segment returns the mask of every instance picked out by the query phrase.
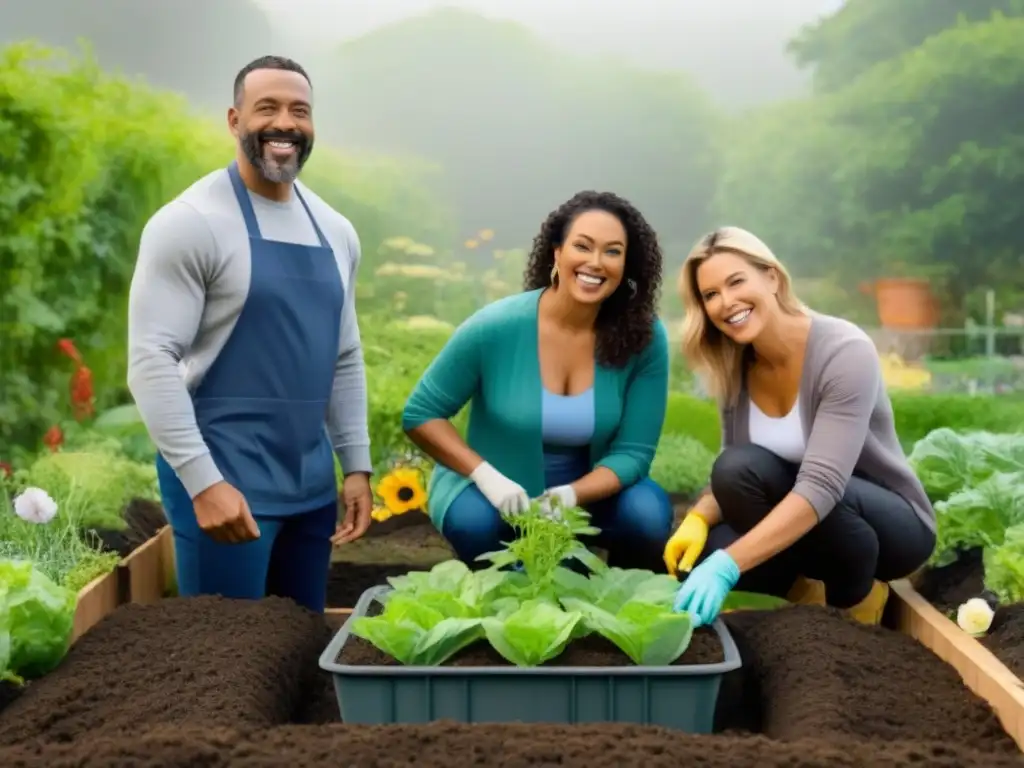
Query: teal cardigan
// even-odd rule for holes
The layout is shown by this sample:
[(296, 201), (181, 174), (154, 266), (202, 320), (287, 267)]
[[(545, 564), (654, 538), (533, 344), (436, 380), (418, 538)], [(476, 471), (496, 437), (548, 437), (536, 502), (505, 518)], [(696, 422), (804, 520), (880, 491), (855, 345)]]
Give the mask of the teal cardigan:
[[(419, 380), (403, 409), (403, 429), (407, 432), (435, 419), (450, 419), (470, 402), (467, 444), (500, 472), (521, 485), (533, 499), (545, 491), (542, 437), (542, 386), (538, 351), (538, 302), (544, 288), (509, 296), (482, 308), (461, 324)], [(604, 466), (615, 473), (625, 488), (647, 477), (665, 419), (669, 369), (667, 332), (661, 320), (657, 320), (652, 342), (621, 369), (595, 365), (595, 429), (590, 449), (591, 467)], [(471, 480), (438, 463), (432, 474), (428, 489), (428, 512), (435, 527), (441, 531), (446, 510)]]

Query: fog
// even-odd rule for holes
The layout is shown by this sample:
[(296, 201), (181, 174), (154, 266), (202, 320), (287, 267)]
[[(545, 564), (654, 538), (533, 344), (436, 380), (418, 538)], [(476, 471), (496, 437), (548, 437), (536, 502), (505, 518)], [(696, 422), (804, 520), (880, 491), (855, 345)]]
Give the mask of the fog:
[(301, 58), (312, 42), (317, 48), (352, 39), (389, 24), (443, 7), (463, 8), (488, 17), (519, 22), (566, 53), (598, 57), (616, 56), (641, 67), (686, 70), (725, 104), (750, 104), (802, 92), (807, 79), (784, 52), (785, 44), (801, 26), (837, 9), (843, 0), (550, 0), (344, 0), (254, 0), (267, 14), (273, 25), (275, 43), (289, 54)]

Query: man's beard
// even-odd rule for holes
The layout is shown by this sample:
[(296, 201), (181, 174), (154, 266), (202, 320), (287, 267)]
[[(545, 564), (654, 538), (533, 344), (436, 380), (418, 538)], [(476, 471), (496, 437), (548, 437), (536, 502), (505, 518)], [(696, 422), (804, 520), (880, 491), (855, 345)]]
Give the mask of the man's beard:
[[(262, 131), (246, 133), (240, 137), (240, 144), (246, 157), (264, 179), (272, 183), (291, 183), (296, 179), (309, 157), (313, 147), (313, 140), (299, 132)], [(295, 151), (286, 159), (280, 160), (265, 152), (266, 141), (291, 141), (295, 146)]]

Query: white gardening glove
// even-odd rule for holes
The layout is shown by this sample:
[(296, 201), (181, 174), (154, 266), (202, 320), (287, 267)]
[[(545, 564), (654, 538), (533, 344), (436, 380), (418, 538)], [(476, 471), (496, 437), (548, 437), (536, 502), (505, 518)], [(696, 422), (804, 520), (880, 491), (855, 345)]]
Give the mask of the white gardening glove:
[(563, 485), (550, 488), (546, 490), (539, 500), (542, 509), (547, 516), (559, 520), (562, 516), (560, 510), (564, 508), (574, 508), (577, 504), (577, 495), (571, 485)]
[(506, 477), (486, 461), (481, 463), (470, 475), (470, 478), (489, 502), (503, 515), (512, 516), (521, 514), (529, 508), (530, 502), (525, 489)]

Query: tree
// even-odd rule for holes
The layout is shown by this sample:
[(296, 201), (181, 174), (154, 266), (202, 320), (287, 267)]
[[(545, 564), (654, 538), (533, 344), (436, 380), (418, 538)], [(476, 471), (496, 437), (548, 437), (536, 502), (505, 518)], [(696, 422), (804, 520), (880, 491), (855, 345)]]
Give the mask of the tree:
[(717, 198), (717, 211), (761, 232), (801, 274), (832, 274), (847, 284), (882, 276), (922, 275), (945, 278), (946, 306), (958, 310), (973, 291), (989, 286), (1021, 290), (1024, 219), (1018, 201), (1024, 197), (1024, 104), (1019, 95), (1024, 84), (1024, 18), (996, 17), (976, 24), (962, 21), (894, 59), (874, 66), (843, 89), (747, 117), (744, 130), (735, 130)]
[(814, 84), (820, 91), (833, 91), (849, 84), (876, 64), (895, 59), (925, 42), (929, 38), (957, 25), (959, 21), (973, 22), (988, 19), (996, 12), (1010, 17), (1024, 15), (1024, 0), (847, 0), (837, 12), (804, 29), (787, 47), (800, 66), (814, 69)]

